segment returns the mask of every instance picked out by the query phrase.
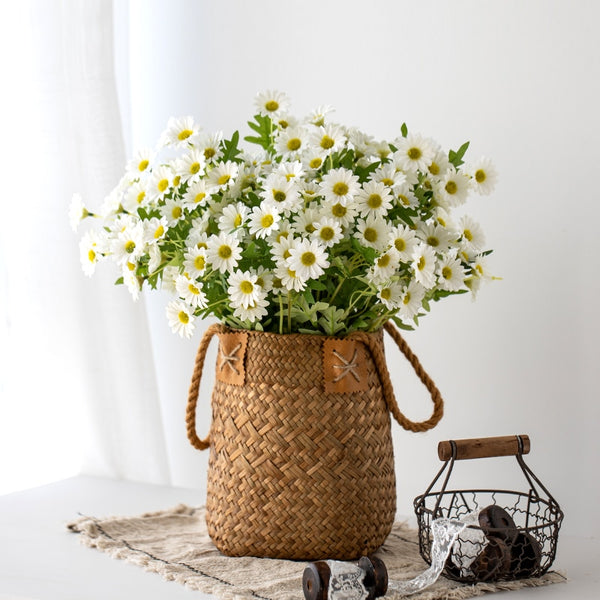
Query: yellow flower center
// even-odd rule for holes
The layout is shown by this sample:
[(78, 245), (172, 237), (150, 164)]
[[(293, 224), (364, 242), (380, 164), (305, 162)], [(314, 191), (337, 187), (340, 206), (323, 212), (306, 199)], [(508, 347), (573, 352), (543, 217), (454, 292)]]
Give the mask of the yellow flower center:
[(184, 311), (180, 311), (178, 314), (178, 318), (181, 323), (184, 324), (184, 325), (189, 323), (189, 315)]
[(281, 190), (277, 190), (273, 189), (272, 192), (273, 197), (276, 202), (284, 202), (286, 199), (286, 193)]
[(273, 216), (270, 214), (266, 214), (264, 215), (263, 215), (260, 222), (261, 226), (262, 227), (266, 229), (273, 225), (274, 220)]
[(237, 213), (235, 218), (233, 224), (235, 228), (240, 227), (242, 223), (242, 218), (241, 214)]
[(475, 180), (479, 183), (483, 183), (486, 179), (487, 177), (485, 171), (482, 169), (478, 169), (475, 173)]
[(214, 148), (210, 147), (209, 147), (204, 150), (204, 157), (208, 160), (215, 156), (216, 155), (216, 151)]
[(154, 239), (158, 239), (163, 235), (165, 231), (163, 226), (162, 224), (158, 226), (154, 233)]
[(293, 279), (297, 278), (296, 277), (296, 272), (293, 270), (289, 268), (288, 268), (287, 272), (289, 277)]
[(380, 295), (382, 299), (388, 300), (390, 299), (392, 294), (390, 288), (383, 288), (385, 289), (381, 290)]
[(88, 260), (93, 263), (96, 261), (96, 252), (92, 249), (91, 248), (88, 252)]
[(242, 293), (247, 294), (251, 294), (253, 291), (254, 287), (253, 283), (247, 280), (245, 280), (240, 283), (240, 289)]
[(138, 165), (138, 170), (141, 172), (145, 171), (149, 165), (149, 161), (147, 159), (143, 159)]
[(437, 218), (439, 224), (443, 227), (446, 227), (446, 223), (444, 219), (440, 217)]
[(394, 242), (395, 247), (399, 252), (403, 252), (406, 248), (406, 243), (404, 239), (402, 238), (396, 238)]
[(179, 175), (175, 177), (173, 181), (173, 186), (176, 187), (179, 185), (181, 178)]
[(188, 286), (189, 291), (193, 294), (196, 295), (200, 294), (200, 290), (192, 283), (191, 282)]
[(482, 266), (478, 264), (476, 265), (475, 266), (475, 270), (481, 275), (483, 275), (484, 272)]
[(205, 259), (206, 258), (202, 255), (198, 255), (194, 260), (194, 267), (199, 271), (200, 271), (204, 270), (206, 262)]
[(174, 206), (171, 212), (172, 217), (175, 219), (179, 219), (182, 215), (182, 208), (179, 206)]
[(218, 256), (222, 259), (229, 259), (232, 255), (232, 251), (231, 247), (225, 244), (219, 247), (218, 252)]
[(452, 269), (448, 266), (443, 267), (443, 268), (441, 273), (443, 278), (447, 280), (451, 279), (452, 275)]
[(307, 251), (302, 254), (300, 258), (301, 262), (304, 266), (312, 266), (316, 261), (316, 257), (314, 253), (309, 251)]
[(408, 206), (410, 203), (409, 199), (404, 195), (400, 194), (399, 193), (398, 198), (401, 202), (403, 205)]
[(185, 129), (181, 131), (180, 131), (177, 137), (179, 141), (183, 141), (190, 137), (193, 133), (193, 131), (189, 129)]
[(201, 203), (205, 198), (206, 197), (206, 193), (202, 192), (199, 192), (194, 198), (194, 203), (197, 204)]
[(199, 162), (195, 162), (190, 165), (190, 169), (189, 170), (191, 174), (197, 174), (200, 170), (200, 164)]
[(380, 182), (387, 186), (393, 186), (394, 184), (394, 180), (390, 178), (383, 178)]
[(455, 181), (451, 180), (446, 183), (445, 188), (446, 192), (451, 195), (455, 194), (458, 190), (458, 187)]
[(465, 229), (463, 232), (464, 237), (470, 242), (473, 240), (473, 236), (471, 231), (469, 229)]
[(407, 292), (404, 297), (403, 299), (403, 303), (404, 305), (408, 305), (411, 299), (411, 295), (410, 292)]
[(289, 250), (290, 249), (286, 249), (283, 254), (283, 258), (286, 259), (290, 257), (291, 255), (291, 254)]
[(347, 211), (346, 207), (338, 203), (333, 206), (331, 211), (334, 216), (338, 218), (342, 218), (346, 215)]
[(438, 175), (440, 172), (440, 168), (438, 164), (434, 162), (429, 166), (429, 172), (433, 175)]
[(411, 147), (407, 152), (407, 156), (412, 160), (416, 160), (420, 159), (422, 155), (422, 151), (417, 147)]
[(388, 254), (386, 254), (378, 258), (377, 264), (380, 268), (384, 268), (388, 266), (390, 264), (391, 258)]
[(301, 140), (297, 138), (290, 138), (292, 139), (288, 140), (287, 145), (288, 150), (293, 151), (297, 151), (301, 146)]
[(145, 191), (141, 191), (137, 196), (136, 198), (136, 202), (139, 204), (141, 204), (144, 200), (146, 194)]
[(289, 125), (289, 123), (284, 119), (280, 119), (278, 122), (279, 127), (282, 129), (287, 129), (287, 128)]
[(270, 112), (274, 112), (278, 110), (279, 106), (278, 102), (274, 100), (269, 100), (265, 105), (265, 109)]
[(168, 179), (162, 179), (158, 182), (157, 187), (160, 192), (164, 192), (167, 188), (169, 184)]
[(130, 240), (126, 242), (125, 247), (125, 251), (130, 254), (133, 253), (136, 247), (136, 245), (134, 241)]
[(429, 246), (436, 247), (439, 245), (439, 240), (437, 237), (433, 236), (429, 236), (426, 241)]
[(135, 269), (135, 264), (130, 262), (127, 262), (126, 264), (129, 271), (134, 271)]
[(421, 256), (417, 264), (417, 267), (419, 271), (421, 271), (425, 268), (426, 264), (426, 260), (424, 256)]
[(231, 175), (229, 174), (224, 174), (220, 176), (217, 181), (218, 185), (224, 185), (231, 179)]
[(325, 241), (329, 241), (333, 239), (335, 235), (335, 232), (333, 228), (328, 226), (325, 226), (320, 228), (319, 233), (320, 238), (324, 240)]
[(372, 243), (373, 243), (377, 240), (378, 236), (377, 231), (375, 228), (367, 227), (364, 231), (363, 235), (366, 240)]
[(344, 196), (348, 193), (349, 189), (348, 185), (346, 183), (342, 182), (338, 182), (336, 183), (335, 183), (332, 189), (333, 193), (338, 196)]
[(314, 169), (318, 169), (322, 164), (323, 162), (321, 158), (319, 157), (314, 157), (316, 158), (311, 159), (309, 163), (310, 168)]
[(371, 194), (368, 199), (367, 203), (370, 208), (375, 209), (380, 208), (382, 204), (382, 199), (380, 195), (378, 194)]
[(330, 136), (326, 135), (324, 135), (321, 140), (320, 144), (321, 148), (327, 150), (333, 147), (335, 143), (335, 142)]

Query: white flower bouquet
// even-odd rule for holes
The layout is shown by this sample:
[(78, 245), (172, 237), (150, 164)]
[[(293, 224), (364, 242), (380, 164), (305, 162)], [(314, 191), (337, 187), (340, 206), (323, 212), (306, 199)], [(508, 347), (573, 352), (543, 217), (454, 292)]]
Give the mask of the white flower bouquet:
[(248, 124), (253, 133), (243, 139), (260, 148), (255, 154), (241, 148), (237, 130), (229, 139), (221, 133), (204, 133), (192, 117), (171, 118), (157, 148), (139, 151), (127, 166), (125, 175), (107, 198), (99, 214), (91, 213), (76, 194), (70, 209), (74, 228), (83, 218), (96, 217), (103, 226), (87, 230), (79, 245), (84, 273), (91, 275), (100, 261), (111, 258), (121, 271), (117, 283), (125, 284), (136, 299), (144, 285), (171, 290), (176, 297), (167, 305), (167, 317), (174, 332), (190, 337), (196, 318), (213, 316), (229, 327), (283, 333), (315, 333), (342, 336), (358, 330), (376, 331), (390, 318), (401, 328), (413, 328), (436, 300), (455, 294), (476, 293), (482, 281), (491, 279), (485, 260), (484, 236), (481, 227), (468, 215), (453, 221), (451, 211), (464, 204), (470, 192), (489, 194), (494, 186), (497, 172), (486, 157), (468, 166), (462, 162), (469, 143), (446, 153), (434, 140), (408, 132), (405, 124), (394, 141), (378, 141), (359, 130), (329, 121), (330, 107), (320, 107), (301, 120), (288, 113), (289, 99), (281, 91), (257, 94), (257, 113)]

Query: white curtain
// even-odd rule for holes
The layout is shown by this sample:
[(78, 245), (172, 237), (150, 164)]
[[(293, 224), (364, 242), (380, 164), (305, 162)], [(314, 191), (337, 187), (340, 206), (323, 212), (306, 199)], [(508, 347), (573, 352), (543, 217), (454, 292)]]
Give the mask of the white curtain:
[(0, 466), (0, 493), (71, 475), (82, 469), (87, 473), (160, 483), (170, 482), (160, 404), (158, 398), (144, 300), (134, 304), (124, 288), (112, 286), (116, 274), (101, 269), (91, 280), (83, 275), (79, 262), (78, 239), (69, 226), (68, 211), (72, 194), (78, 191), (90, 207), (99, 208), (103, 199), (119, 179), (126, 161), (113, 64), (113, 13), (111, 0), (33, 0), (3, 4), (2, 27), (3, 92), (2, 191), (0, 198), (3, 221), (0, 237)]

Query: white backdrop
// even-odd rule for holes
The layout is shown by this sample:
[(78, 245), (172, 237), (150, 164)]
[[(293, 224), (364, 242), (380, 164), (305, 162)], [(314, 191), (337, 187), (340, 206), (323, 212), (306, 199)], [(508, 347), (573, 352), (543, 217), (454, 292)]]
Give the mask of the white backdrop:
[[(600, 418), (595, 367), (600, 321), (598, 314), (600, 193), (597, 183), (597, 140), (600, 133), (600, 46), (595, 26), (600, 20), (600, 5), (593, 1), (540, 0), (372, 1), (275, 1), (114, 0), (115, 65), (127, 156), (137, 147), (154, 144), (171, 115), (194, 115), (206, 130), (244, 131), (256, 92), (273, 87), (288, 93), (299, 116), (321, 103), (336, 106), (335, 119), (386, 139), (396, 137), (402, 122), (452, 148), (471, 140), (470, 157), (492, 156), (501, 176), (494, 196), (472, 199), (467, 210), (479, 220), (494, 251), (489, 264), (502, 279), (482, 289), (475, 304), (462, 295), (435, 305), (418, 330), (405, 336), (446, 398), (446, 416), (433, 432), (415, 435), (394, 427), (399, 514), (411, 514), (413, 497), (423, 491), (439, 467), (435, 449), (440, 439), (527, 433), (533, 438), (529, 463), (566, 510), (565, 531), (599, 535), (600, 523), (594, 508), (600, 497), (597, 469), (600, 447), (596, 431)], [(44, 407), (33, 432), (39, 443), (34, 452), (25, 428), (21, 446), (5, 446), (15, 456), (30, 451), (29, 463), (63, 461), (71, 471), (84, 453), (84, 471), (201, 488), (206, 476), (206, 456), (191, 448), (185, 438), (184, 409), (195, 350), (207, 322), (189, 342), (171, 334), (164, 316), (165, 297), (152, 293), (131, 305), (123, 288), (112, 289), (113, 273), (103, 272), (77, 290), (77, 242), (63, 219), (70, 195), (82, 182), (75, 177), (72, 188), (63, 182), (59, 210), (52, 213), (40, 192), (25, 205), (52, 225), (52, 236), (40, 240), (41, 252), (52, 250), (57, 264), (37, 273), (46, 293), (17, 304), (20, 312), (2, 320), (8, 331), (10, 318), (27, 328), (14, 330), (10, 345), (1, 339), (5, 372), (42, 374), (2, 389), (3, 400), (23, 394), (21, 405), (11, 401), (2, 433), (14, 433), (10, 411), (19, 413), (13, 422), (30, 428), (28, 399)], [(414, 419), (430, 415), (427, 394), (396, 350), (387, 348), (399, 405)], [(506, 458), (457, 466), (457, 485), (475, 485), (479, 476), (499, 485), (513, 478), (517, 464)], [(104, 441), (90, 445), (81, 404), (89, 397), (102, 407)], [(209, 366), (202, 388), (200, 426), (208, 430), (212, 370)], [(19, 229), (1, 232), (0, 259), (20, 245)], [(14, 263), (0, 260), (0, 283), (11, 279)], [(49, 127), (51, 135), (73, 141), (80, 132)], [(34, 264), (38, 246), (25, 244), (21, 257)], [(131, 388), (131, 364), (143, 379), (143, 387)], [(86, 373), (73, 372), (73, 358), (89, 362)], [(92, 389), (84, 380), (91, 374), (106, 387)], [(29, 363), (43, 354), (43, 368), (31, 372)], [(97, 316), (91, 318), (81, 303), (93, 301)], [(65, 397), (61, 411), (44, 398)], [(99, 22), (90, 22), (81, 39), (98, 30)], [(1, 200), (6, 215), (11, 207), (7, 194)], [(116, 157), (122, 152), (121, 141), (114, 138)], [(12, 369), (11, 361), (21, 361), (22, 371)], [(104, 115), (112, 125), (119, 114)], [(67, 11), (70, 1), (54, 2)], [(206, 362), (214, 363), (214, 347)], [(113, 435), (121, 445), (106, 442)], [(66, 445), (56, 451), (59, 437)]]
[[(465, 296), (437, 304), (418, 330), (405, 336), (446, 398), (446, 417), (434, 431), (418, 435), (394, 428), (400, 514), (411, 514), (413, 497), (424, 490), (438, 468), (436, 446), (439, 439), (527, 433), (533, 438), (529, 463), (565, 508), (567, 529), (599, 534), (599, 519), (583, 509), (600, 498), (597, 476), (599, 411), (596, 380), (599, 280), (598, 230), (600, 195), (596, 182), (600, 95), (599, 45), (594, 23), (600, 22), (600, 5), (591, 1), (387, 1), (298, 1), (150, 2), (138, 0), (129, 3), (132, 146), (153, 144), (170, 115), (194, 115), (207, 130), (244, 130), (255, 93), (268, 88), (282, 89), (292, 97), (294, 114), (301, 115), (321, 103), (336, 106), (335, 119), (386, 139), (396, 136), (402, 122), (452, 148), (471, 140), (470, 156), (490, 155), (501, 172), (495, 195), (472, 201), (467, 210), (479, 219), (495, 252), (490, 259), (495, 273), (503, 279), (484, 288), (474, 304)], [(168, 434), (174, 483), (195, 486), (204, 478), (204, 457), (186, 445), (180, 416), (200, 330), (190, 343), (170, 334), (163, 315), (163, 298), (148, 298), (161, 398), (170, 405)], [(408, 415), (417, 418), (429, 415), (428, 396), (397, 352), (388, 347), (397, 397)], [(456, 468), (457, 484), (474, 485), (474, 472), (493, 471), (492, 484), (517, 470), (513, 459), (491, 459)], [(204, 418), (207, 422), (212, 369), (205, 378)]]

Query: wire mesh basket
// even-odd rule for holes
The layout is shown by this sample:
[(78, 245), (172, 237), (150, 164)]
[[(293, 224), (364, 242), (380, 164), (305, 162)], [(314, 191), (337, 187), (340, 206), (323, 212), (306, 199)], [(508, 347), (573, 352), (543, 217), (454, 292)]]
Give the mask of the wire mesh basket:
[[(420, 554), (429, 565), (432, 561), (432, 522), (438, 518), (447, 518), (461, 521), (467, 525), (454, 543), (443, 572), (448, 578), (463, 582), (497, 581), (539, 577), (549, 569), (555, 558), (559, 531), (564, 515), (556, 501), (524, 461), (522, 456), (530, 451), (530, 437), (522, 435), (439, 442), (438, 453), (444, 464), (426, 491), (414, 500), (414, 507), (418, 522)], [(488, 489), (446, 489), (456, 460), (514, 455), (529, 487), (528, 492)], [(440, 491), (432, 491), (436, 483), (446, 473)]]

